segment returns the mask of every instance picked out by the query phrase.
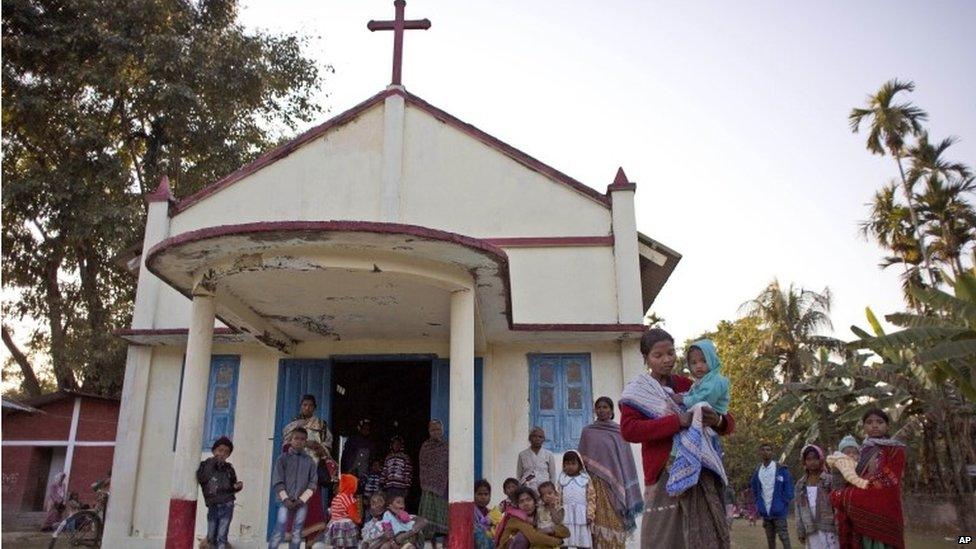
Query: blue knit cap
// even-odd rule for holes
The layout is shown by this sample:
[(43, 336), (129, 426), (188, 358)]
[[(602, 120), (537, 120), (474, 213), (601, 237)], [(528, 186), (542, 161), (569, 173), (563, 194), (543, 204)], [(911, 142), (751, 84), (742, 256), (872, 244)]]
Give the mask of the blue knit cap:
[(842, 438), (838, 445), (838, 451), (843, 451), (845, 448), (852, 447), (859, 450), (859, 445), (856, 439), (851, 435), (849, 434)]

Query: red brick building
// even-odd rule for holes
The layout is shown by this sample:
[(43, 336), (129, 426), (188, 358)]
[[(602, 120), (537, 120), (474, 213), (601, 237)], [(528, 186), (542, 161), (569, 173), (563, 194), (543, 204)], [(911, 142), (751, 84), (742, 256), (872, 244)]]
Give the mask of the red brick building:
[(119, 400), (75, 392), (61, 391), (17, 403), (4, 400), (2, 423), (2, 505), (4, 514), (42, 510), (48, 487), (58, 473), (65, 472), (68, 477), (68, 492), (78, 492), (81, 502), (95, 503), (91, 484), (105, 477), (112, 465), (119, 409)]

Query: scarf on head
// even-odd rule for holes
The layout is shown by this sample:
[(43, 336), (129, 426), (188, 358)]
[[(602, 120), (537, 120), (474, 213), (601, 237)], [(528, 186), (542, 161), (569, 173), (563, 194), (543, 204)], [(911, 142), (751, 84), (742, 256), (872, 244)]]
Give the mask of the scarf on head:
[(688, 349), (696, 348), (701, 351), (709, 367), (709, 372), (700, 379), (695, 381), (684, 399), (685, 404), (689, 409), (695, 404), (702, 402), (708, 403), (710, 407), (720, 414), (724, 414), (728, 412), (730, 400), (729, 389), (729, 380), (720, 374), (721, 363), (716, 351), (714, 344), (711, 340), (703, 339), (693, 343)]
[(564, 488), (570, 484), (576, 484), (585, 488), (589, 481), (589, 476), (581, 455), (577, 450), (567, 450), (565, 454), (574, 453), (582, 466), (582, 468), (576, 476), (571, 476), (561, 471), (558, 476), (558, 483), (561, 488)]
[(828, 471), (825, 459), (825, 455), (823, 451), (819, 446), (812, 444), (807, 444), (801, 448), (800, 454), (801, 462), (805, 459), (803, 457), (807, 450), (811, 448), (814, 449), (819, 458), (821, 462), (822, 468), (822, 472), (828, 472)]
[(447, 497), (449, 466), (448, 442), (444, 439), (437, 440), (430, 438), (422, 444), (419, 456), (419, 465), (420, 483), (423, 490), (427, 490), (438, 496)]
[[(716, 432), (710, 428), (703, 428), (701, 414), (702, 403), (693, 408), (693, 421), (690, 427), (679, 431), (674, 436), (677, 455), (669, 472), (667, 487), (668, 495), (677, 496), (698, 483), (702, 467), (707, 468), (718, 476), (723, 485), (727, 485), (727, 478), (720, 454)], [(664, 387), (647, 372), (643, 372), (640, 376), (628, 383), (621, 395), (620, 402), (634, 408), (651, 419), (683, 413), (682, 409), (672, 399), (673, 389)]]
[(583, 428), (579, 445), (579, 452), (582, 456), (583, 462), (589, 474), (603, 481), (607, 486), (613, 497), (612, 503), (616, 512), (622, 520), (627, 532), (632, 532), (636, 527), (636, 519), (643, 511), (643, 498), (633, 455), (628, 445), (622, 438), (619, 424), (612, 421), (597, 421)]

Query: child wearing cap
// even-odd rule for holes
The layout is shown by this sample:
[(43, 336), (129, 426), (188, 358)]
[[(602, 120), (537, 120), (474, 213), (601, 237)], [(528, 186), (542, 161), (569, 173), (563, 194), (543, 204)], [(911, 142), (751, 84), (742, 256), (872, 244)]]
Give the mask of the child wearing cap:
[(232, 465), (227, 460), (233, 450), (233, 442), (225, 436), (216, 440), (212, 447), (213, 456), (201, 462), (196, 473), (197, 479), (201, 486), (206, 504), (208, 508), (207, 518), (208, 526), (207, 540), (210, 546), (217, 549), (228, 547), (228, 534), (237, 492), (243, 489), (243, 482), (237, 480), (236, 473)]
[(863, 489), (867, 487), (869, 481), (857, 475), (856, 468), (859, 457), (859, 445), (856, 440), (852, 435), (848, 434), (839, 442), (837, 451), (826, 457), (827, 464), (840, 472), (847, 483)]

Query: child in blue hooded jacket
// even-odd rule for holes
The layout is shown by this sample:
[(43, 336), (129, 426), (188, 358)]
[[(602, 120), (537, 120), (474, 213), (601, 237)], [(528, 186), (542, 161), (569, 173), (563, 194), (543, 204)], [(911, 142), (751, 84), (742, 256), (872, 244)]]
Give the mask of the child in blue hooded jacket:
[(703, 339), (695, 342), (689, 347), (686, 356), (689, 369), (695, 380), (690, 390), (686, 393), (672, 395), (676, 403), (682, 404), (688, 409), (699, 403), (704, 402), (716, 412), (723, 415), (728, 413), (730, 401), (730, 389), (729, 380), (720, 374), (721, 364), (713, 342), (707, 339)]

